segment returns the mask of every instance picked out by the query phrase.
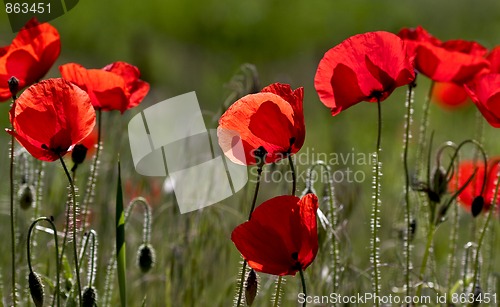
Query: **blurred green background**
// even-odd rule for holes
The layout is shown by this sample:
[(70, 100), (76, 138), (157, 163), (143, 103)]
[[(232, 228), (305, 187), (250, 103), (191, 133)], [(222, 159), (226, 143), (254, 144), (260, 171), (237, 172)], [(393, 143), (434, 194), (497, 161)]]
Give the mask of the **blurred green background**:
[[(375, 104), (361, 103), (333, 118), (316, 96), (313, 81), (318, 62), (327, 50), (353, 34), (382, 30), (397, 33), (401, 28), (421, 25), (438, 38), (444, 40), (460, 38), (477, 41), (489, 49), (500, 43), (500, 2), (495, 0), (401, 1), (378, 0), (328, 1), (238, 1), (152, 0), (148, 1), (82, 0), (78, 6), (65, 15), (51, 22), (61, 33), (62, 53), (47, 77), (59, 77), (58, 66), (68, 62), (78, 62), (89, 68), (99, 68), (117, 60), (126, 61), (140, 67), (143, 79), (151, 83), (151, 92), (139, 107), (128, 111), (122, 116), (112, 113), (104, 113), (104, 149), (94, 205), (94, 225), (100, 236), (99, 268), (105, 268), (114, 240), (113, 222), (110, 218), (114, 212), (113, 201), (116, 155), (120, 152), (126, 184), (125, 199), (143, 194), (150, 199), (154, 211), (153, 243), (157, 251), (157, 266), (147, 276), (132, 270), (135, 249), (140, 243), (140, 211), (128, 227), (130, 279), (129, 299), (131, 306), (138, 306), (146, 296), (149, 306), (229, 306), (233, 299), (235, 282), (239, 268), (239, 255), (229, 238), (233, 228), (245, 220), (253, 184), (237, 195), (203, 211), (180, 215), (170, 194), (158, 191), (163, 184), (163, 178), (145, 178), (135, 173), (131, 163), (126, 127), (129, 119), (147, 106), (168, 98), (194, 90), (207, 116), (206, 126), (216, 127), (212, 119), (230, 92), (225, 85), (244, 63), (256, 64), (262, 86), (278, 81), (305, 88), (304, 108), (307, 134), (303, 151), (369, 154), (375, 150), (376, 132), (376, 108)], [(383, 129), (382, 236), (383, 286), (383, 293), (389, 293), (402, 285), (399, 263), (402, 258), (402, 244), (397, 237), (397, 228), (403, 224), (403, 171), (401, 159), (402, 148), (405, 89), (400, 88), (383, 105)], [(337, 194), (343, 204), (341, 215), (343, 219), (341, 257), (346, 267), (342, 289), (345, 293), (370, 292), (368, 248), (369, 244), (370, 188), (371, 165), (340, 165), (333, 168), (361, 170), (368, 180), (361, 184), (339, 184)], [(476, 136), (476, 108), (470, 104), (455, 110), (445, 110), (435, 104), (431, 106), (431, 130), (435, 131), (435, 144), (448, 140), (458, 142)], [(46, 165), (45, 200), (40, 210), (42, 215), (55, 215), (62, 226), (65, 179), (58, 164)], [(0, 139), (0, 172), (4, 179), (0, 185), (0, 226), (8, 224), (8, 136), (2, 132)], [(328, 277), (321, 268), (329, 262), (328, 248), (323, 248), (307, 274), (311, 294), (328, 295)], [(411, 155), (414, 159), (422, 107), (430, 82), (421, 75), (417, 82)], [(436, 241), (436, 275), (444, 274), (447, 255), (449, 224), (439, 229)], [(485, 124), (484, 143), (489, 155), (499, 155), (497, 131)], [(293, 306), (300, 283), (298, 278), (288, 278), (283, 306)], [(264, 275), (260, 287), (263, 294), (255, 304), (266, 307), (272, 295), (273, 279)], [(472, 239), (471, 229), (477, 222), (462, 212), (460, 245)], [(5, 14), (0, 14), (0, 46), (8, 45), (14, 37)], [(425, 239), (424, 228), (420, 228), (415, 241), (415, 261), (417, 269)], [(259, 202), (288, 189), (283, 183), (277, 191), (273, 185), (264, 186), (259, 198)], [(8, 286), (10, 257), (5, 253), (0, 259), (3, 284)], [(0, 127), (8, 127), (9, 102), (0, 104)], [(25, 226), (33, 212), (18, 211), (19, 224)], [(0, 230), (7, 250), (8, 227), (1, 226)], [(100, 270), (96, 286), (103, 288), (104, 270)], [(86, 172), (81, 173), (82, 191)], [(304, 182), (299, 182), (299, 190), (304, 188)]]

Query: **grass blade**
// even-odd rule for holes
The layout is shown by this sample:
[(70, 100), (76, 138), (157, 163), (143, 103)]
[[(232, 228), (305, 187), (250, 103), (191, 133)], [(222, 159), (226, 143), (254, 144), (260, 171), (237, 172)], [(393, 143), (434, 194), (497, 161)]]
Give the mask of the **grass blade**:
[(120, 162), (118, 162), (118, 175), (117, 184), (116, 207), (116, 246), (117, 268), (119, 287), (121, 306), (124, 307), (126, 306), (126, 278), (125, 274), (126, 268), (126, 254), (125, 231), (125, 222), (123, 204), (123, 197), (122, 192), (121, 177)]

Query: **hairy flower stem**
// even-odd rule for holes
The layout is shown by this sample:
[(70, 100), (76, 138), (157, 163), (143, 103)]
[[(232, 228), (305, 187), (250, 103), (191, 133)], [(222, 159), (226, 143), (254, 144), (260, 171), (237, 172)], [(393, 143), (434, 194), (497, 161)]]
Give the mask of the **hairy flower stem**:
[(426, 145), (426, 138), (427, 130), (429, 125), (430, 103), (435, 83), (434, 81), (431, 81), (430, 87), (426, 98), (424, 102), (422, 120), (420, 127), (418, 145), (416, 153), (416, 160), (417, 164), (416, 173), (417, 178), (420, 178), (421, 172), (422, 170), (423, 160), (422, 160)]
[[(305, 280), (304, 273), (302, 269), (302, 267), (299, 271), (301, 279), (302, 287), (302, 292), (304, 295), (304, 297), (307, 297), (306, 285)], [(306, 305), (306, 301), (305, 299), (302, 306), (305, 307)]]
[[(371, 243), (371, 255), (370, 259), (373, 266), (373, 289), (375, 296), (379, 296), (380, 292), (380, 288), (379, 251), (379, 246), (378, 229), (380, 226), (379, 216), (380, 204), (380, 171), (381, 163), (380, 161), (381, 145), (382, 120), (380, 98), (377, 102), (378, 118), (378, 128), (376, 148), (375, 165), (374, 172), (375, 170), (374, 179), (374, 201), (372, 205), (371, 230), (372, 234)], [(376, 300), (376, 306), (379, 306), (379, 302)]]
[[(424, 282), (424, 278), (429, 257), (433, 249), (433, 242), (435, 231), (434, 213), (432, 212), (429, 214), (433, 217), (430, 218), (429, 229), (427, 229), (427, 237), (426, 246), (424, 252), (424, 254), (420, 268), (419, 276), (419, 280), (420, 284), (417, 288), (416, 296), (419, 297), (421, 296), (422, 286)], [(435, 204), (431, 204), (430, 208), (435, 208)]]
[(277, 282), (275, 295), (274, 300), (273, 307), (277, 307), (279, 306), (280, 298), (281, 289), (282, 281), (282, 276), (278, 276), (278, 280)]
[(93, 163), (91, 169), (91, 173), (90, 177), (88, 181), (88, 186), (86, 192), (85, 197), (82, 204), (82, 233), (85, 233), (86, 229), (86, 223), (89, 205), (93, 197), (95, 186), (98, 168), (100, 153), (102, 145), (101, 144), (102, 117), (102, 113), (101, 109), (97, 109), (96, 112), (98, 129), (97, 134), (98, 132), (97, 141), (97, 146), (95, 154), (93, 159)]
[(14, 144), (15, 140), (13, 135), (11, 135), (10, 154), (10, 215), (11, 237), (11, 276), (12, 298), (12, 303), (14, 307), (18, 306), (17, 305), (16, 292), (16, 268), (15, 245), (15, 221), (14, 198)]
[[(265, 157), (261, 164), (259, 163), (257, 171), (257, 180), (251, 207), (248, 218), (249, 222), (251, 220), (252, 214), (255, 208), (257, 198), (260, 186), (261, 177), (263, 165), (265, 160)], [(243, 262), (240, 279), (239, 282), (238, 297), (237, 301), (236, 306), (241, 306), (242, 300), (245, 276), (246, 274), (247, 262), (245, 259)]]
[[(74, 224), (72, 228), (72, 233), (74, 260), (75, 264), (76, 280), (78, 293), (79, 303), (81, 306), (82, 302), (82, 295), (80, 279), (80, 275), (77, 246), (76, 227), (76, 223), (77, 219), (76, 214), (77, 209), (76, 196), (75, 187), (71, 176), (61, 155), (59, 155), (59, 159), (63, 167), (69, 182), (71, 188), (72, 202), (73, 208), (72, 212), (73, 216), (73, 222)], [(65, 226), (68, 228), (70, 225)]]
[(56, 228), (52, 218), (41, 217), (33, 221), (29, 228), (27, 240), (27, 260), (30, 273), (33, 272), (31, 260), (31, 236), (34, 228), (37, 223), (41, 221), (45, 221), (49, 223), (53, 231), (54, 235), (55, 246), (56, 256), (56, 286), (55, 290), (54, 297), (57, 301), (57, 306), (60, 307), (60, 300), (59, 296), (60, 292), (60, 265), (58, 259), (58, 250), (59, 252), (58, 243), (58, 237)]
[(404, 270), (405, 284), (406, 296), (409, 297), (411, 296), (410, 282), (411, 264), (411, 223), (410, 186), (410, 178), (408, 162), (408, 153), (410, 134), (410, 128), (412, 121), (413, 95), (413, 89), (415, 85), (414, 83), (409, 85), (407, 93), (406, 104), (407, 112), (405, 118), (405, 134), (403, 146), (403, 162), (405, 174), (405, 188), (404, 192), (405, 198), (405, 220), (406, 228), (404, 238), (405, 272)]

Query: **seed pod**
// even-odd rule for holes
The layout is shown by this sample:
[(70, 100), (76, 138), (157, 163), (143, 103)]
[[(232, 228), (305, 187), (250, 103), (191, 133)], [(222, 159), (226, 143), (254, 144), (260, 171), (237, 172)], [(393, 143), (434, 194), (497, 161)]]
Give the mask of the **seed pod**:
[(257, 293), (258, 285), (258, 281), (257, 276), (254, 270), (252, 269), (249, 273), (247, 277), (245, 288), (245, 299), (247, 306), (251, 306), (253, 303)]
[(96, 306), (97, 299), (97, 295), (95, 289), (92, 287), (87, 287), (84, 291), (82, 298), (82, 306), (85, 307), (92, 307)]
[(147, 272), (154, 266), (155, 260), (155, 252), (152, 246), (148, 244), (142, 244), (139, 248), (137, 256), (137, 264), (145, 274)]
[(37, 273), (31, 272), (30, 271), (28, 279), (30, 292), (34, 303), (36, 307), (41, 307), (43, 306), (44, 298), (44, 288), (40, 278)]
[(20, 188), (18, 195), (20, 207), (24, 210), (26, 210), (32, 207), (34, 200), (34, 190), (32, 186), (27, 184), (23, 184)]
[(477, 217), (481, 212), (484, 206), (484, 198), (481, 196), (476, 196), (473, 201), (471, 207), (471, 212), (473, 216), (473, 217)]

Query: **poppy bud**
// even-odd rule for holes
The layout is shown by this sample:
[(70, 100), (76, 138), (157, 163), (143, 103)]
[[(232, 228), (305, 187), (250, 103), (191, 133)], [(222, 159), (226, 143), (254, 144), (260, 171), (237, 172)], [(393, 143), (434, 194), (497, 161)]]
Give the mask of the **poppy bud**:
[(481, 195), (476, 197), (475, 197), (471, 205), (471, 212), (473, 216), (473, 217), (477, 217), (481, 212), (484, 206), (484, 199)]
[(32, 186), (27, 184), (23, 184), (20, 188), (18, 195), (20, 206), (23, 210), (25, 210), (31, 208), (34, 201), (34, 190)]
[(142, 244), (139, 248), (139, 250), (137, 256), (137, 263), (138, 265), (144, 273), (148, 272), (154, 265), (155, 261), (155, 252), (152, 246), (148, 244)]
[(71, 157), (74, 164), (77, 165), (83, 163), (85, 159), (87, 154), (88, 148), (82, 144), (78, 144), (74, 146)]
[(14, 100), (18, 92), (19, 88), (19, 81), (16, 77), (12, 76), (8, 81), (9, 89)]
[(432, 185), (433, 183), (433, 190), (437, 197), (439, 202), (441, 198), (447, 191), (447, 184), (448, 184), (446, 176), (446, 172), (441, 166), (434, 171), (433, 180)]
[(92, 287), (88, 287), (84, 290), (82, 298), (82, 306), (85, 307), (92, 307), (96, 306), (97, 299), (97, 295), (95, 289)]
[(253, 303), (257, 293), (258, 285), (258, 281), (256, 273), (252, 268), (247, 277), (245, 288), (245, 299), (247, 306), (251, 306)]
[(30, 292), (34, 303), (36, 307), (41, 307), (43, 306), (44, 298), (44, 288), (40, 278), (37, 273), (31, 272), (29, 273), (29, 277), (28, 279)]
[(414, 217), (410, 222), (410, 230), (409, 239), (410, 241), (413, 240), (414, 237), (417, 229), (417, 221)]

